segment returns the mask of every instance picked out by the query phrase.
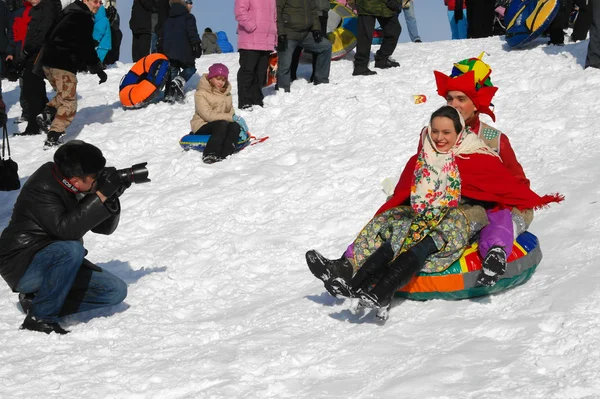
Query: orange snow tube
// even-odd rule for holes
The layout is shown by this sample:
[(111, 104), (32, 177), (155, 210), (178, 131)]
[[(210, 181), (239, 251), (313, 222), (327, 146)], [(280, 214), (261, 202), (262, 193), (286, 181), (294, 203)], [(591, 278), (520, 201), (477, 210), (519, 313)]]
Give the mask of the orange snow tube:
[(122, 105), (127, 108), (140, 108), (146, 105), (161, 92), (168, 78), (169, 64), (168, 58), (164, 55), (159, 53), (153, 53), (139, 60), (122, 79), (119, 89), (119, 95)]

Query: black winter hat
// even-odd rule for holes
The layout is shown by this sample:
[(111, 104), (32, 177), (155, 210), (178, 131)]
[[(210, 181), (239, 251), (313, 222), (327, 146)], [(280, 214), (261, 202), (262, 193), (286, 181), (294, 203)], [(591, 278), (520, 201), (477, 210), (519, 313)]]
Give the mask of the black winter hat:
[(83, 177), (100, 172), (106, 166), (106, 161), (100, 149), (93, 145), (80, 140), (71, 140), (58, 148), (54, 155), (54, 162), (62, 174), (67, 178), (76, 177)]

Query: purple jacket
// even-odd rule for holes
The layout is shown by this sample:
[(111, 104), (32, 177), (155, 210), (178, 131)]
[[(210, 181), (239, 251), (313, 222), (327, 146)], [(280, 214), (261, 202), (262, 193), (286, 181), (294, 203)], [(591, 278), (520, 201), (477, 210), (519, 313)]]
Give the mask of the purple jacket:
[(273, 51), (275, 47), (277, 39), (276, 8), (276, 0), (235, 0), (234, 11), (236, 20), (238, 21), (238, 49)]

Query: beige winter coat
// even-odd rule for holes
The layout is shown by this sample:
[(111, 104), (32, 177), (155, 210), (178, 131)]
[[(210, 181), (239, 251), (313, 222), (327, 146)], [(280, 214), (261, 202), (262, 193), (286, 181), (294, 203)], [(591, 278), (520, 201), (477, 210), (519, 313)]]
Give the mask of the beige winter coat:
[(207, 123), (219, 120), (225, 120), (229, 122), (233, 122), (234, 108), (233, 108), (231, 92), (231, 85), (228, 81), (225, 87), (225, 92), (222, 92), (212, 87), (207, 78), (207, 74), (203, 74), (198, 85), (194, 96), (195, 104), (195, 112), (190, 123), (192, 132), (195, 132)]

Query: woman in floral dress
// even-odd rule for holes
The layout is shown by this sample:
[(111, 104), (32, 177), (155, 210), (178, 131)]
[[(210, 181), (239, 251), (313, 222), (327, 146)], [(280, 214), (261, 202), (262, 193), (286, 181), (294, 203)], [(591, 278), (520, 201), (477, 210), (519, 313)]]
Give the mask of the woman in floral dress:
[(420, 151), (409, 159), (392, 196), (361, 231), (353, 243), (340, 259), (328, 260), (315, 251), (309, 251), (306, 256), (310, 271), (325, 283), (327, 289), (333, 296), (358, 297), (363, 306), (378, 308), (388, 307), (396, 290), (405, 285), (419, 272), (442, 272), (461, 256), (471, 237), (488, 223), (484, 206), (498, 208), (515, 207), (519, 209), (539, 208), (554, 202), (559, 202), (564, 198), (557, 194), (540, 197), (507, 170), (496, 153), (468, 128), (459, 112), (454, 107), (444, 106), (433, 113), (427, 128), (422, 132)]

